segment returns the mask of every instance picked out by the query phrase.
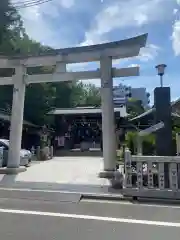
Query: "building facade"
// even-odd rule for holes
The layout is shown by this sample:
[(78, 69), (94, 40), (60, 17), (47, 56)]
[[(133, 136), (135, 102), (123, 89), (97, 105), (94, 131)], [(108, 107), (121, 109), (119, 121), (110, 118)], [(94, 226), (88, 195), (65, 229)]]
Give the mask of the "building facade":
[(131, 98), (141, 101), (144, 108), (147, 108), (149, 105), (150, 101), (149, 99), (150, 95), (146, 90), (146, 88), (132, 88), (132, 87), (121, 84), (119, 86), (115, 87), (114, 86), (113, 92), (114, 98), (114, 102), (115, 106), (126, 104), (128, 103), (128, 99)]

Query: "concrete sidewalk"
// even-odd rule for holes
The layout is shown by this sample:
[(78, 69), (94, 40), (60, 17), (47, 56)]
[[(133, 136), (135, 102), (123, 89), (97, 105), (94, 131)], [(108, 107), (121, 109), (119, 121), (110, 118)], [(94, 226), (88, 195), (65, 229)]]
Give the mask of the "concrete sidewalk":
[(31, 167), (28, 168), (26, 172), (19, 173), (18, 175), (0, 175), (0, 188), (11, 188), (34, 189), (49, 190), (67, 192), (72, 192), (84, 194), (92, 196), (97, 195), (108, 195), (117, 194), (121, 197), (120, 191), (114, 190), (112, 189), (110, 184), (107, 179), (100, 179), (98, 176), (99, 172), (103, 169), (103, 162), (101, 157), (56, 157), (51, 160), (43, 162), (33, 163)]
[(47, 182), (51, 183), (80, 184), (88, 184), (95, 185), (108, 184), (108, 181), (104, 180), (98, 178), (98, 173), (102, 170), (103, 166), (102, 158), (98, 157), (56, 157), (51, 160), (44, 162), (40, 162), (39, 164), (35, 164), (28, 168), (26, 172), (21, 173), (16, 176), (16, 181), (31, 182)]

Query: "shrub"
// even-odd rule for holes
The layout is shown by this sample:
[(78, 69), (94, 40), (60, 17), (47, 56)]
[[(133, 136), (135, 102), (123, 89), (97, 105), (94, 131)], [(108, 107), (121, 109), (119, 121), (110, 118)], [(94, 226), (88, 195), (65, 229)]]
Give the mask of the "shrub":
[[(154, 134), (149, 134), (149, 135), (142, 137), (142, 146), (143, 154), (146, 155), (154, 155), (155, 153), (155, 138)], [(137, 136), (138, 138), (137, 132), (128, 132), (126, 135), (126, 146), (131, 150), (132, 154), (136, 154), (137, 152), (136, 147), (137, 149)]]

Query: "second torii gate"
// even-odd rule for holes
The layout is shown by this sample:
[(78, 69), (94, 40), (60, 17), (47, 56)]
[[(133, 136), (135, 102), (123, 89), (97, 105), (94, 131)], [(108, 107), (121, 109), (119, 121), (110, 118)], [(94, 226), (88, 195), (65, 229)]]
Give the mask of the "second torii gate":
[[(139, 76), (139, 67), (124, 68), (118, 69), (112, 67), (112, 60), (115, 59), (125, 58), (137, 56), (139, 54), (140, 48), (145, 47), (147, 37), (147, 33), (133, 38), (120, 41), (90, 46), (55, 50), (36, 56), (26, 56), (0, 57), (0, 68), (15, 68), (15, 74), (11, 77), (6, 77), (0, 78), (0, 85), (14, 85), (13, 90), (13, 97), (11, 121), (10, 136), (10, 143), (7, 168), (3, 170), (6, 173), (15, 173), (26, 170), (24, 168), (20, 168), (20, 155), (22, 132), (25, 93), (26, 85), (32, 83), (57, 82), (96, 79), (101, 78), (102, 119), (103, 143), (103, 148), (104, 168), (101, 175), (104, 177), (114, 174), (116, 162), (116, 152), (114, 120), (113, 89), (113, 78), (118, 77)], [(70, 63), (91, 62), (94, 61), (100, 61), (100, 68), (92, 71), (71, 72), (67, 72), (66, 65)], [(27, 75), (27, 68), (38, 66), (56, 66), (54, 73), (50, 74), (45, 74)]]

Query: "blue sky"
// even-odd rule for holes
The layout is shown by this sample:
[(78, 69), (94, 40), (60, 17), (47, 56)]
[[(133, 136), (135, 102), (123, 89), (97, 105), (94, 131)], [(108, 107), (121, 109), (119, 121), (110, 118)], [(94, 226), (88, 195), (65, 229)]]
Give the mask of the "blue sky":
[[(26, 30), (30, 37), (44, 44), (56, 48), (60, 48), (72, 46), (86, 45), (118, 40), (130, 37), (144, 33), (148, 33), (148, 40), (146, 48), (142, 49), (140, 55), (136, 58), (117, 61), (113, 64), (117, 67), (126, 67), (136, 65), (140, 65), (140, 76), (136, 77), (116, 79), (114, 81), (114, 85), (121, 83), (137, 87), (146, 87), (151, 95), (151, 99), (153, 99), (153, 89), (159, 85), (159, 79), (156, 73), (155, 66), (160, 63), (164, 63), (168, 65), (164, 79), (164, 85), (171, 86), (171, 92), (173, 100), (180, 97), (180, 11), (180, 0), (52, 0), (54, 1), (34, 7), (24, 9), (20, 11), (23, 18)], [(72, 68), (83, 69), (95, 68), (98, 66), (95, 64), (82, 64), (74, 66)], [(101, 81), (97, 80), (92, 82), (98, 85)], [(17, 2), (20, 0), (12, 0), (12, 2)]]

